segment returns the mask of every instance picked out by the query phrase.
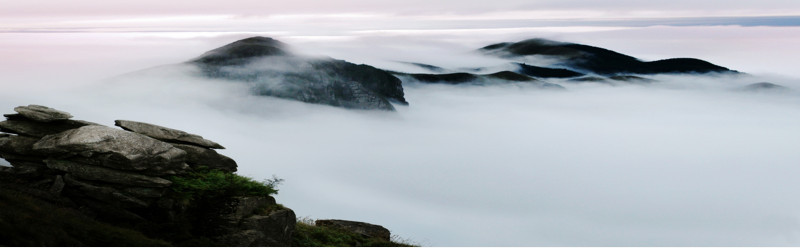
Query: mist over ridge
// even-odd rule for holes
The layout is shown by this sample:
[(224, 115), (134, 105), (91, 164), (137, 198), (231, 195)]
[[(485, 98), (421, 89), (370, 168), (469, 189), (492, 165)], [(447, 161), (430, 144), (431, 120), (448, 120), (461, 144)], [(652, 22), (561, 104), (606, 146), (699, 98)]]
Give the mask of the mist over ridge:
[[(481, 76), (517, 68), (504, 59), (471, 53), (482, 46), (463, 46), (441, 54), (409, 49), (409, 55), (427, 54), (431, 57), (411, 61), (406, 55), (379, 63), (367, 63), (375, 57), (362, 59), (336, 56), (342, 50), (319, 54), (388, 71), (415, 74), (442, 74), (398, 61), (428, 64), (456, 72), (473, 65), (485, 70), (471, 73), (481, 78), (481, 83), (453, 84), (421, 82), (399, 75), (408, 106), (394, 104), (395, 112), (353, 110), (278, 98), (253, 95), (249, 84), (222, 78), (204, 77), (200, 67), (180, 63), (195, 57), (182, 55), (174, 64), (118, 77), (109, 81), (56, 90), (20, 86), (0, 93), (3, 107), (35, 103), (69, 110), (74, 115), (107, 125), (117, 118), (134, 119), (185, 130), (225, 144), (223, 154), (237, 160), (241, 174), (263, 179), (276, 175), (286, 180), (277, 199), (303, 216), (366, 220), (384, 225), (398, 235), (429, 245), (454, 246), (572, 245), (798, 245), (800, 201), (795, 196), (799, 140), (800, 104), (796, 79), (748, 74), (644, 75), (651, 83), (602, 78), (605, 82), (584, 82), (563, 78), (536, 78), (543, 82), (560, 85), (566, 90), (545, 90), (530, 82), (492, 79)], [(790, 91), (742, 91), (744, 87), (761, 81), (787, 86)], [(266, 59), (252, 65), (277, 71), (298, 69)], [(382, 53), (372, 48), (363, 53)]]

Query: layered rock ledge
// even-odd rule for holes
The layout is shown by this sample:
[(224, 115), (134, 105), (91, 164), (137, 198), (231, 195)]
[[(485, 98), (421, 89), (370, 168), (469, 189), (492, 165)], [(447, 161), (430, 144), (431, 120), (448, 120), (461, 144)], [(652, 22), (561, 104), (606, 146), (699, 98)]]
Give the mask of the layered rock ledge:
[[(178, 130), (147, 123), (121, 120), (115, 122), (121, 129), (79, 120), (72, 120), (72, 114), (40, 105), (14, 107), (17, 113), (4, 115), (7, 119), (0, 123), (0, 157), (9, 162), (12, 167), (0, 167), (3, 178), (12, 178), (28, 192), (38, 193), (48, 199), (79, 209), (87, 215), (116, 223), (125, 223), (131, 226), (174, 226), (176, 228), (163, 232), (166, 240), (172, 234), (188, 233), (210, 239), (211, 244), (227, 246), (289, 246), (296, 221), (294, 212), (276, 203), (275, 199), (267, 194), (245, 196), (223, 195), (203, 198), (174, 190), (175, 180), (208, 170), (226, 178), (233, 176), (238, 167), (234, 160), (218, 153), (214, 149), (225, 149), (220, 144), (197, 135)], [(213, 226), (202, 226), (207, 220), (217, 220)]]

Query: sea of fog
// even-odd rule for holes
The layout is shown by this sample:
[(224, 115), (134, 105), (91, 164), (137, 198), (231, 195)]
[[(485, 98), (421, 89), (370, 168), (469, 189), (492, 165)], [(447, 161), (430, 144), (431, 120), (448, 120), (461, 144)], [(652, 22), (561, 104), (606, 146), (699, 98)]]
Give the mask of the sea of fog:
[[(117, 51), (107, 47), (91, 47), (74, 64), (70, 58), (76, 51), (53, 51), (53, 57), (20, 58), (21, 66), (6, 56), (1, 63), (9, 66), (1, 77), (0, 113), (11, 113), (15, 105), (40, 104), (70, 112), (75, 118), (112, 126), (115, 119), (143, 121), (196, 133), (228, 147), (220, 152), (237, 160), (240, 174), (261, 180), (276, 176), (285, 180), (276, 199), (302, 217), (358, 220), (383, 225), (399, 236), (425, 246), (747, 246), (800, 245), (800, 179), (800, 81), (787, 77), (753, 75), (741, 76), (657, 76), (657, 83), (608, 85), (592, 83), (577, 84), (558, 81), (567, 90), (545, 90), (523, 84), (506, 84), (475, 86), (431, 85), (409, 82), (403, 85), (409, 106), (397, 106), (397, 112), (357, 111), (249, 95), (246, 84), (192, 77), (193, 67), (167, 66), (115, 77), (144, 67), (123, 70), (134, 62), (106, 54)], [(219, 44), (221, 38), (175, 39), (168, 42), (127, 37), (131, 58), (168, 64), (185, 61)], [(431, 55), (425, 60), (454, 66), (466, 63), (491, 65), (494, 61), (458, 50), (448, 50), (447, 59)], [(736, 88), (764, 80), (794, 88), (793, 92), (742, 92)], [(146, 60), (140, 51), (161, 51), (156, 46), (178, 47), (177, 42), (192, 44), (167, 56), (156, 53)], [(54, 49), (54, 44), (19, 49)], [(19, 36), (19, 45), (37, 36)], [(85, 62), (91, 58), (103, 59), (103, 63)], [(108, 71), (94, 71), (83, 62)], [(381, 65), (400, 66), (387, 59)], [(432, 54), (423, 48), (415, 54)], [(318, 52), (330, 47), (318, 46)]]

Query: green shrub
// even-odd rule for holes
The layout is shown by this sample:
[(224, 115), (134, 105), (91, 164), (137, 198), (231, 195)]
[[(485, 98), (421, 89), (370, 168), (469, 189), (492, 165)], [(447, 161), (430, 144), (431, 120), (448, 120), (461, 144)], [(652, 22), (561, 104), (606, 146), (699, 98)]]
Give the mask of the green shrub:
[(250, 178), (227, 172), (216, 170), (212, 170), (201, 168), (186, 175), (174, 176), (169, 179), (174, 183), (171, 187), (172, 191), (189, 200), (200, 198), (231, 197), (236, 196), (267, 196), (277, 194), (278, 190), (276, 188), (283, 180), (275, 177), (261, 182), (256, 181)]

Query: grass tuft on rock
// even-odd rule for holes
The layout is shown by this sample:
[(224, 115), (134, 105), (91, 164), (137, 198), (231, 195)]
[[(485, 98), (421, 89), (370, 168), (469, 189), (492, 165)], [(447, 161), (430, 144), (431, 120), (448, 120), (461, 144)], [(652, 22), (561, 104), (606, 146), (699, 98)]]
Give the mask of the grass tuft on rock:
[(171, 177), (170, 179), (173, 183), (171, 190), (189, 200), (201, 198), (207, 198), (241, 196), (269, 196), (278, 193), (277, 187), (283, 180), (276, 177), (260, 182), (254, 180), (248, 177), (242, 176), (232, 173), (216, 170), (212, 170), (204, 168), (200, 168), (185, 175)]
[[(301, 247), (413, 247), (419, 245), (414, 245), (405, 240), (401, 241), (387, 241), (376, 238), (367, 237), (359, 234), (329, 227), (316, 226), (313, 220), (306, 218), (298, 220), (295, 231), (293, 235), (292, 246)], [(398, 237), (393, 237), (394, 240)]]

